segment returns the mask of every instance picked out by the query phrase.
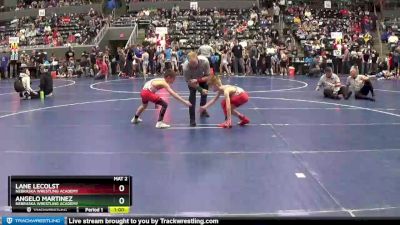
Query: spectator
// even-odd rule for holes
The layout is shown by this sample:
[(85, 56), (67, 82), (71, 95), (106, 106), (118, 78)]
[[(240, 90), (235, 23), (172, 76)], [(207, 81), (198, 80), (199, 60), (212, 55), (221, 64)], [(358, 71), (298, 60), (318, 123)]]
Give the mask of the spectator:
[(149, 61), (149, 54), (147, 50), (144, 50), (143, 54), (142, 55), (142, 59), (143, 65), (142, 63), (143, 70), (143, 74), (145, 78), (146, 79), (148, 75)]
[(16, 88), (16, 91), (18, 91), (21, 98), (24, 99), (38, 98), (39, 97), (38, 93), (31, 88), (30, 72), (28, 68), (27, 69), (27, 65), (23, 64), (22, 66), (21, 64), (21, 72), (19, 75), (19, 80), (20, 80), (22, 85), (21, 86), (22, 88), (17, 90)]
[(234, 47), (233, 45), (232, 51), (234, 56), (234, 60), (233, 62), (235, 74), (239, 75), (239, 66), (243, 74), (245, 68), (244, 67), (243, 51), (243, 47), (238, 42), (238, 40), (235, 40), (234, 43)]
[(279, 6), (275, 3), (273, 3), (273, 8), (274, 22), (277, 23), (279, 22), (280, 10), (281, 10)]
[(0, 79), (2, 78), (7, 79), (8, 77), (8, 70), (9, 62), (9, 58), (6, 52), (4, 50), (1, 56), (1, 60), (0, 71), (1, 75)]
[(251, 61), (251, 71), (253, 74), (257, 74), (257, 61), (259, 57), (259, 55), (257, 47), (255, 42), (254, 42), (251, 47), (250, 50), (249, 56)]
[(72, 48), (71, 45), (68, 49), (68, 50), (65, 54), (65, 59), (68, 61), (70, 61), (71, 57), (73, 60), (75, 56), (75, 53)]
[(206, 42), (206, 43), (199, 47), (198, 51), (199, 55), (206, 57), (209, 61), (209, 62), (211, 66), (211, 57), (214, 53), (214, 51), (212, 47)]
[(97, 80), (107, 79), (109, 71), (108, 64), (108, 63), (105, 56), (104, 55), (102, 59), (101, 55), (100, 57), (98, 57), (98, 64), (99, 71), (96, 75), (94, 79)]
[[(363, 99), (373, 101), (375, 101), (374, 94), (374, 92), (372, 84), (370, 80), (367, 76), (358, 74), (358, 70), (356, 67), (352, 67), (350, 71), (350, 75), (347, 79), (346, 86), (354, 91), (356, 100), (357, 99)], [(371, 92), (372, 97), (368, 97), (369, 92)]]
[(325, 98), (338, 99), (340, 99), (340, 95), (341, 96), (347, 100), (350, 96), (351, 96), (352, 92), (348, 92), (347, 88), (341, 84), (340, 80), (338, 76), (332, 72), (332, 68), (328, 67), (325, 70), (325, 74), (321, 76), (321, 77), (317, 85), (316, 91), (319, 91), (322, 86), (324, 89), (323, 93)]
[(49, 68), (50, 70), (50, 64), (47, 60), (42, 67), (42, 69), (40, 77), (40, 82), (39, 91), (43, 91), (45, 97), (49, 97), (53, 95), (53, 80), (50, 73)]

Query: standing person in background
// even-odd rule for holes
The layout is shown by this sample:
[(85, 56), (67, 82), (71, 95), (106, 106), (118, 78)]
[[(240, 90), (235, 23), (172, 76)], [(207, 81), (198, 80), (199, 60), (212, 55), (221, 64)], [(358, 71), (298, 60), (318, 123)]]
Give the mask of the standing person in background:
[(17, 55), (19, 54), (13, 54), (10, 56), (10, 60), (8, 68), (8, 73), (10, 78), (14, 78), (13, 77), (17, 78), (19, 75), (18, 73), (20, 65), (21, 65), (21, 61), (19, 56)]
[(183, 71), (182, 73), (182, 66), (186, 59), (186, 56), (184, 51), (180, 49), (179, 48), (177, 53), (178, 57), (178, 69), (180, 74), (182, 75)]
[(134, 48), (134, 59), (133, 66), (134, 76), (135, 76), (139, 75), (142, 70), (142, 56), (143, 52), (142, 47), (143, 46), (139, 45), (138, 46)]
[(130, 1), (132, 0), (125, 0), (126, 2), (126, 11), (128, 14), (130, 7)]
[(280, 10), (279, 6), (275, 3), (273, 3), (273, 13), (274, 17), (272, 18), (274, 18), (274, 22), (277, 23), (279, 22)]
[(40, 61), (41, 57), (41, 53), (40, 51), (32, 50), (32, 54), (31, 52), (32, 58), (31, 58), (33, 66), (35, 67), (35, 72), (34, 77), (37, 78), (39, 77), (40, 73), (40, 67), (41, 63)]
[(370, 66), (372, 61), (371, 58), (371, 54), (370, 45), (368, 48), (363, 50), (362, 55), (362, 68), (361, 73), (364, 74), (369, 74), (370, 70)]
[(126, 55), (123, 49), (122, 48), (118, 48), (118, 52), (117, 53), (119, 56), (119, 65), (120, 69), (119, 76), (125, 76), (125, 67), (126, 59)]
[(68, 62), (67, 60), (67, 69), (66, 78), (69, 77), (73, 77), (75, 74), (75, 62), (73, 58), (70, 58)]
[(151, 73), (154, 77), (155, 75), (155, 67), (156, 65), (155, 60), (156, 46), (155, 44), (151, 44), (149, 48), (148, 47), (149, 61), (149, 65), (150, 75)]
[(146, 79), (148, 75), (149, 61), (149, 52), (148, 54), (147, 49), (145, 49), (142, 55), (142, 59), (140, 60), (142, 60), (143, 74), (144, 78)]
[(244, 56), (245, 72), (244, 70), (245, 74), (246, 75), (250, 75), (251, 71), (251, 61), (249, 56), (249, 52), (247, 48), (246, 47)]
[(90, 71), (89, 62), (87, 58), (87, 56), (84, 51), (84, 53), (82, 53), (80, 63), (81, 71), (84, 76), (87, 77), (90, 75)]
[(4, 50), (3, 53), (1, 57), (1, 61), (0, 64), (1, 62), (0, 69), (1, 75), (0, 80), (1, 78), (2, 76), (3, 78), (6, 79), (8, 78), (8, 70), (9, 62), (9, 58), (6, 52)]
[(279, 6), (281, 11), (284, 11), (286, 6), (286, 0), (279, 0)]
[(376, 50), (375, 50), (376, 49), (372, 50), (371, 57), (372, 69), (371, 67), (372, 74), (376, 74), (378, 71), (379, 54)]
[(43, 65), (40, 77), (40, 87), (39, 85), (40, 90), (38, 91), (43, 91), (45, 97), (49, 97), (53, 95), (53, 80), (50, 73), (49, 68), (50, 68), (50, 64), (47, 60)]
[(75, 56), (75, 54), (71, 46), (70, 46), (68, 50), (65, 54), (65, 58), (68, 62), (70, 59), (70, 58), (74, 58)]
[(169, 46), (167, 46), (165, 50), (165, 67), (167, 70), (172, 68), (172, 62), (171, 64), (172, 56), (172, 48)]
[(239, 75), (239, 65), (242, 72), (246, 72), (243, 70), (245, 69), (244, 66), (243, 51), (243, 47), (238, 42), (238, 40), (234, 40), (234, 46), (232, 47), (232, 51), (234, 58), (233, 64), (235, 74), (238, 75)]
[(288, 75), (289, 59), (287, 55), (286, 56), (285, 51), (282, 51), (281, 54), (280, 66), (281, 76), (286, 76)]
[(95, 68), (96, 62), (97, 52), (96, 47), (92, 47), (92, 49), (90, 55), (90, 64), (91, 68), (90, 75), (92, 77), (96, 74), (95, 72)]
[(204, 43), (203, 45), (199, 47), (198, 52), (199, 55), (202, 56), (206, 57), (208, 59), (210, 66), (211, 64), (211, 57), (214, 53), (214, 49), (209, 45), (208, 46), (207, 41), (205, 45)]
[(165, 55), (164, 51), (160, 50), (162, 51), (158, 52), (157, 58), (158, 66), (157, 66), (159, 69), (159, 73), (162, 74), (164, 73), (165, 65)]
[(250, 56), (251, 70), (252, 74), (257, 74), (257, 61), (259, 57), (259, 54), (256, 43), (254, 42), (251, 47), (250, 49), (249, 58)]
[(109, 70), (109, 74), (112, 74), (112, 71), (111, 67), (112, 69), (111, 60), (112, 58), (111, 51), (107, 45), (105, 48), (104, 56), (105, 56), (107, 60), (106, 61), (108, 65)]
[(344, 52), (342, 56), (342, 68), (341, 73), (344, 74), (348, 74), (348, 72), (350, 65), (350, 51), (348, 47), (344, 47)]
[(221, 57), (220, 72), (221, 76), (222, 74), (226, 75), (231, 76), (231, 69), (229, 65), (229, 58), (228, 60), (229, 55), (227, 50), (223, 50)]
[(179, 71), (178, 70), (178, 52), (177, 54), (178, 47), (175, 47), (173, 51), (172, 50), (171, 61), (171, 69), (175, 72)]
[(393, 51), (393, 68), (396, 75), (397, 76), (399, 76), (400, 74), (400, 49), (399, 47)]
[(131, 46), (126, 49), (127, 54), (126, 52), (125, 66), (124, 64), (125, 72), (126, 76), (130, 78), (133, 77), (133, 67), (134, 55), (133, 46)]

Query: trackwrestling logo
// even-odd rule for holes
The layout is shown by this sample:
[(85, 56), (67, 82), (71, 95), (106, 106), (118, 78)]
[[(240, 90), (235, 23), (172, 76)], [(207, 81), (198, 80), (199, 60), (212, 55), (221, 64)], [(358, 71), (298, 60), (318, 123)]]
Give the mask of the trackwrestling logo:
[(12, 225), (64, 225), (65, 218), (63, 217), (2, 217), (3, 224)]

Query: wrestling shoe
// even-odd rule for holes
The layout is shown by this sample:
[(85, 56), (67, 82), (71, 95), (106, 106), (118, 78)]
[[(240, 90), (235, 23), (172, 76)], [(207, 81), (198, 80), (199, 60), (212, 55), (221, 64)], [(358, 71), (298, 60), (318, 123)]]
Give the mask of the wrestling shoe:
[(228, 124), (228, 121), (224, 121), (224, 122), (218, 125), (218, 127), (225, 128), (232, 128), (232, 126), (229, 122)]
[(141, 120), (143, 119), (138, 118), (134, 118), (136, 117), (132, 118), (131, 123), (136, 124), (137, 124), (143, 121)]
[(251, 122), (250, 121), (246, 116), (241, 116), (240, 119), (241, 120), (238, 124), (238, 125), (243, 126)]
[(171, 126), (161, 121), (159, 121), (158, 123), (157, 121), (156, 128), (161, 129), (169, 128)]

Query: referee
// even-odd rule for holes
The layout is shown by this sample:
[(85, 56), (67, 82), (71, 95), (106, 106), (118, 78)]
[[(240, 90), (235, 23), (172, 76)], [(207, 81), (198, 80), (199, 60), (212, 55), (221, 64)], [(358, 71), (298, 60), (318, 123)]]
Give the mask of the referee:
[[(203, 56), (199, 56), (194, 52), (190, 52), (188, 55), (188, 59), (183, 65), (183, 74), (188, 85), (190, 93), (189, 98), (189, 102), (193, 105), (189, 108), (190, 122), (190, 126), (195, 128), (196, 124), (195, 111), (196, 103), (196, 93), (198, 90), (201, 94), (200, 106), (204, 106), (207, 102), (208, 84), (207, 85), (208, 77), (210, 74), (210, 66), (209, 62), (207, 58)], [(209, 117), (208, 111), (204, 111), (201, 115), (203, 117)]]

